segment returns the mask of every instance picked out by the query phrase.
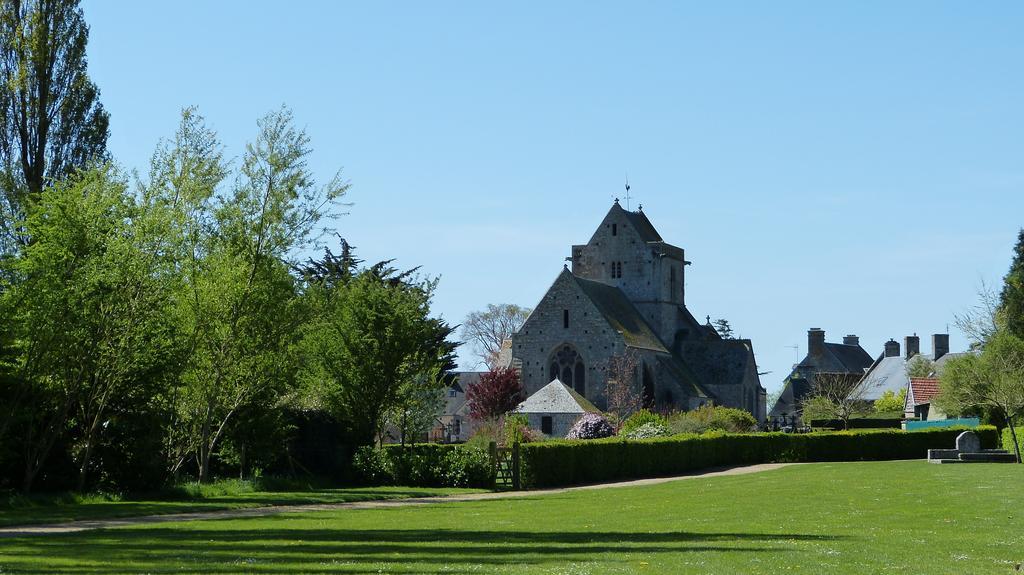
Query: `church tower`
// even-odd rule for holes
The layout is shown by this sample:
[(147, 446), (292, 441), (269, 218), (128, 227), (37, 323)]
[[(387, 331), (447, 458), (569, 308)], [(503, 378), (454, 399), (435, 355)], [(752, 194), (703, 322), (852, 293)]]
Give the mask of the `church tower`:
[(685, 303), (684, 280), (686, 262), (683, 249), (664, 242), (660, 235), (643, 212), (625, 210), (616, 201), (586, 245), (572, 245), (572, 273), (578, 277), (600, 282), (620, 289), (637, 308), (662, 340), (671, 344), (675, 339)]

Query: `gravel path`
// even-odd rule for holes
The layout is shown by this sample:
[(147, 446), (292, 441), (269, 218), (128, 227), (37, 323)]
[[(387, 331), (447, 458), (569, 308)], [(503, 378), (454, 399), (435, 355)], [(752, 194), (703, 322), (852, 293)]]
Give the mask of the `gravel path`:
[(0, 528), (0, 538), (68, 533), (91, 530), (170, 522), (216, 519), (232, 519), (260, 517), (284, 513), (295, 513), (328, 511), (344, 509), (363, 509), (386, 508), (537, 496), (564, 493), (575, 491), (651, 485), (675, 481), (754, 473), (776, 469), (788, 465), (775, 463), (717, 469), (687, 475), (551, 489), (481, 493), (435, 497), (410, 498), (329, 504), (284, 505), (202, 512), (143, 516), (118, 519), (84, 520), (61, 523), (6, 527)]

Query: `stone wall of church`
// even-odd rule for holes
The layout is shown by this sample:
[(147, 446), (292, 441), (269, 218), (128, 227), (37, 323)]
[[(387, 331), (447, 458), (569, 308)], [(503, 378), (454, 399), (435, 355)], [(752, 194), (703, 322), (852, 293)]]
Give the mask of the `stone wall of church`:
[[(604, 368), (611, 357), (624, 351), (622, 336), (613, 330), (597, 309), (583, 293), (576, 282), (568, 272), (563, 271), (519, 331), (512, 338), (512, 357), (521, 362), (520, 366), (523, 384), (527, 394), (532, 394), (550, 382), (549, 367), (553, 354), (565, 344), (573, 346), (582, 359), (585, 366), (586, 375), (584, 396), (602, 410), (606, 407)], [(569, 328), (564, 327), (564, 313), (567, 309), (569, 313)], [(573, 382), (562, 382), (572, 387)]]

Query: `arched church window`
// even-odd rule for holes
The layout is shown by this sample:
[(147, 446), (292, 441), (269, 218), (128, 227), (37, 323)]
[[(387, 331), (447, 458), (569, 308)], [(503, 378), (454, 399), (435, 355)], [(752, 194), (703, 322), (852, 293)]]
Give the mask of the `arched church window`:
[(552, 381), (557, 377), (563, 383), (571, 387), (581, 394), (585, 394), (586, 384), (586, 366), (576, 349), (571, 344), (564, 344), (557, 347), (553, 352), (550, 362), (550, 372)]

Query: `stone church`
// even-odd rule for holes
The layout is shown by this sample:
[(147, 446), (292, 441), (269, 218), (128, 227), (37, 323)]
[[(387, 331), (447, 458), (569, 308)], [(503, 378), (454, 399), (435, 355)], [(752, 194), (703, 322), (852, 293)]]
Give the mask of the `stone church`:
[(750, 340), (721, 338), (709, 322), (702, 324), (693, 317), (685, 303), (685, 269), (688, 264), (682, 249), (664, 241), (642, 210), (628, 212), (616, 201), (586, 244), (572, 246), (571, 269), (566, 265), (519, 331), (514, 334), (503, 350), (504, 362), (521, 370), (523, 384), (529, 396), (557, 378), (603, 410), (607, 405), (605, 384), (608, 367), (613, 358), (628, 355), (636, 359), (635, 381), (647, 404), (658, 409), (692, 409), (708, 402), (749, 411), (762, 423), (765, 419), (765, 391), (760, 383)]

